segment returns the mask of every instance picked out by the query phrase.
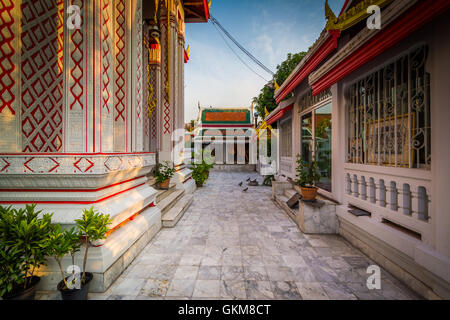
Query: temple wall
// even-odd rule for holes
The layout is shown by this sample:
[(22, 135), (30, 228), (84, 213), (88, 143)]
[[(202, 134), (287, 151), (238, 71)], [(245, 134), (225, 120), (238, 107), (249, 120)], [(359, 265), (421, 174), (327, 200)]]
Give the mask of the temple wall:
[[(450, 42), (446, 34), (441, 31), (450, 29), (449, 13), (447, 13), (414, 33), (415, 34), (403, 40), (332, 87), (333, 99), (333, 185), (335, 199), (345, 203), (345, 181), (343, 169), (346, 159), (347, 142), (346, 138), (346, 113), (345, 90), (349, 84), (377, 69), (409, 49), (420, 44), (427, 44), (429, 49), (426, 70), (431, 75), (430, 94), (431, 124), (431, 171), (423, 169), (393, 169), (379, 166), (378, 175), (390, 181), (397, 170), (399, 175), (404, 175), (403, 170), (410, 170), (410, 177), (430, 177), (431, 188), (427, 189), (430, 203), (430, 219), (420, 241), (408, 237), (396, 230), (390, 229), (380, 223), (367, 223), (362, 219), (350, 217), (343, 205), (338, 211), (341, 223), (341, 234), (375, 260), (404, 281), (415, 290), (427, 298), (450, 297), (450, 216), (449, 212), (450, 202), (448, 191), (450, 187), (450, 171), (448, 165), (450, 161), (450, 146), (448, 142), (450, 138), (450, 112), (448, 106), (450, 95), (448, 88), (450, 77), (448, 73), (450, 66), (448, 59), (450, 55)], [(383, 216), (381, 212), (372, 212), (372, 216)]]

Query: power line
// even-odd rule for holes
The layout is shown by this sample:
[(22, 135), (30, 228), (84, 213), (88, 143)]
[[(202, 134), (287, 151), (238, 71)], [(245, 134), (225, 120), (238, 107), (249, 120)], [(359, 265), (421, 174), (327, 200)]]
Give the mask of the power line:
[(214, 26), (217, 30), (219, 34), (225, 43), (228, 47), (236, 56), (246, 67), (256, 75), (262, 79), (266, 82), (268, 82), (268, 80), (263, 77), (249, 66), (235, 51), (229, 44), (216, 25), (213, 23)]
[(273, 76), (275, 75), (274, 72), (273, 72), (262, 63), (248, 51), (228, 32), (213, 16), (209, 16), (213, 24), (220, 28), (220, 29), (232, 42), (254, 62), (265, 71)]

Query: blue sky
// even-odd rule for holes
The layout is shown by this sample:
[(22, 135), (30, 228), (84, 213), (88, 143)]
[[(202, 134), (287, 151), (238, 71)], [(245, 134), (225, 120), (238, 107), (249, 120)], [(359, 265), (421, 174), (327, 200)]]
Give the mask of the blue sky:
[[(325, 0), (212, 0), (211, 13), (242, 45), (271, 70), (275, 72), (278, 64), (285, 60), (288, 53), (294, 53), (307, 50), (315, 41), (325, 26), (324, 6)], [(190, 61), (185, 66), (185, 123), (197, 117), (197, 105), (199, 100), (202, 106), (225, 107), (238, 107), (249, 106), (253, 97), (258, 95), (260, 90), (266, 82), (247, 68), (226, 45), (210, 21), (208, 24), (188, 24), (186, 28), (186, 46), (190, 45)], [(261, 69), (242, 54), (240, 50), (229, 41), (233, 49), (258, 73), (267, 80), (271, 80), (271, 76)], [(338, 14), (345, 0), (329, 0), (330, 5), (334, 12)]]

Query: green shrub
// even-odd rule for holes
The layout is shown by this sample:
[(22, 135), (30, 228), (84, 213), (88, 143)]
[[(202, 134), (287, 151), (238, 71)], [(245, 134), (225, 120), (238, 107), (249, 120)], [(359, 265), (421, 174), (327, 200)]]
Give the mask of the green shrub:
[(197, 185), (203, 185), (205, 181), (206, 181), (208, 176), (207, 173), (207, 166), (206, 166), (203, 164), (194, 164), (192, 168), (192, 177), (195, 181)]
[(297, 174), (296, 176), (297, 178), (295, 182), (298, 185), (304, 187), (311, 187), (316, 185), (320, 180), (321, 176), (318, 170), (318, 166), (316, 161), (310, 161), (309, 163), (303, 160), (299, 154), (297, 157), (297, 165), (296, 170)]
[[(65, 285), (65, 289), (69, 288), (62, 266), (61, 260), (65, 255), (70, 254), (72, 258), (72, 265), (74, 265), (74, 257), (75, 253), (79, 252), (81, 245), (80, 236), (81, 234), (73, 228), (69, 230), (63, 230), (59, 224), (55, 224), (52, 231), (49, 235), (48, 238), (49, 255), (53, 257), (56, 261), (58, 265)], [(72, 285), (75, 285), (75, 279), (76, 278), (72, 277)]]
[(172, 178), (175, 172), (175, 170), (169, 161), (164, 161), (164, 163), (159, 163), (156, 168), (156, 170), (154, 176), (155, 179), (158, 184), (162, 183), (167, 180)]
[(36, 205), (27, 205), (25, 209), (17, 209), (10, 207), (5, 208), (0, 206), (0, 287), (0, 293), (2, 296), (7, 293), (22, 289), (26, 289), (30, 287), (32, 278), (36, 269), (46, 264), (46, 260), (49, 251), (48, 242), (48, 235), (52, 230), (51, 218), (53, 214), (43, 214), (41, 219), (39, 216), (43, 211), (36, 211)]
[(85, 282), (86, 265), (87, 261), (88, 251), (90, 245), (90, 241), (95, 241), (105, 239), (109, 224), (111, 224), (112, 220), (109, 215), (102, 214), (98, 212), (92, 207), (89, 210), (84, 208), (82, 218), (75, 220), (76, 225), (81, 235), (84, 239), (86, 248), (83, 263), (82, 283), (84, 284)]

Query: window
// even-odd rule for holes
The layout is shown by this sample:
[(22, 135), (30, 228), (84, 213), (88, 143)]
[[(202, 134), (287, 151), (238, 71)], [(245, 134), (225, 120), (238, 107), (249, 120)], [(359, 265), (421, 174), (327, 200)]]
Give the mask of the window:
[(280, 128), (281, 132), (280, 147), (281, 156), (284, 157), (292, 157), (292, 120), (290, 119), (281, 123)]
[(430, 168), (431, 163), (430, 92), (430, 75), (425, 70), (428, 50), (426, 45), (422, 45), (411, 50), (396, 60), (364, 78), (352, 84), (347, 91), (348, 117), (348, 150), (347, 161), (353, 163), (412, 168)]
[(301, 141), (301, 153), (303, 160), (308, 162), (314, 159), (317, 161), (319, 170), (321, 175), (321, 179), (317, 186), (322, 189), (331, 192), (332, 162), (331, 153), (332, 141), (332, 107), (331, 103), (326, 104), (326, 105), (319, 107), (311, 112), (304, 115), (301, 119), (302, 126)]

